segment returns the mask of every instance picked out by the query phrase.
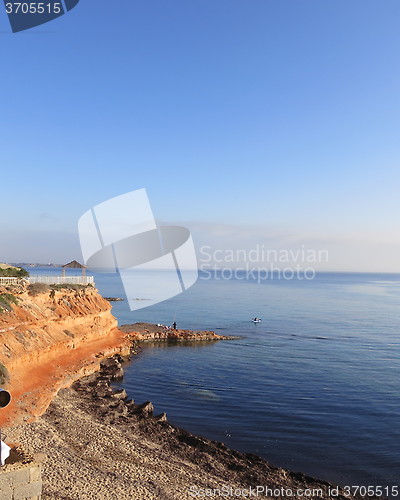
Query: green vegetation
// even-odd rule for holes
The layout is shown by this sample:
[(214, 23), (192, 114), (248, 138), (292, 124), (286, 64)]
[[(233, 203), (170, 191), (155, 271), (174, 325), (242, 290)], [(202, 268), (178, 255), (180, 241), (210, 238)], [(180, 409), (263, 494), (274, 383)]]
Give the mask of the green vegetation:
[(28, 285), (28, 294), (31, 296), (35, 296), (44, 293), (48, 292), (50, 290), (50, 286), (46, 284), (42, 283), (34, 283)]
[(11, 267), (9, 268), (0, 268), (0, 277), (16, 277), (21, 278), (28, 277), (30, 273), (23, 268), (17, 268)]
[(28, 286), (28, 294), (31, 296), (35, 296), (39, 294), (50, 292), (50, 298), (54, 298), (55, 292), (58, 291), (75, 291), (84, 290), (91, 286), (92, 289), (93, 285), (91, 284), (86, 285), (74, 284), (66, 284), (68, 283), (60, 284), (53, 284), (49, 285), (42, 283), (33, 283)]
[(51, 289), (56, 291), (67, 290), (75, 290), (73, 291), (83, 290), (89, 287), (93, 287), (93, 285), (91, 284), (84, 285), (80, 284), (70, 284), (64, 283), (66, 284), (54, 284), (50, 285)]
[(0, 313), (4, 311), (4, 310), (11, 311), (12, 309), (11, 303), (12, 304), (16, 304), (18, 303), (18, 299), (13, 295), (9, 293), (2, 293), (4, 294), (0, 294)]

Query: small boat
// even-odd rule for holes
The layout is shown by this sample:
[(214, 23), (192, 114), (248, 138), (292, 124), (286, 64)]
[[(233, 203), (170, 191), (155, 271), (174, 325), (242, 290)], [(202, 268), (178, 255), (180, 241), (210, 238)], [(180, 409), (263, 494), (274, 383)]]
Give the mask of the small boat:
[(253, 324), (254, 323), (258, 323), (262, 322), (262, 319), (257, 317), (253, 318), (255, 319), (252, 319)]

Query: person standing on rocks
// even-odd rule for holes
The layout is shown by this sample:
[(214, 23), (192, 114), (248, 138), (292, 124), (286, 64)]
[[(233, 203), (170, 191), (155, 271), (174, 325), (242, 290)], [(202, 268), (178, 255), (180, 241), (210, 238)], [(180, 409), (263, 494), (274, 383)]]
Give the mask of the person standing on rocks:
[(177, 328), (177, 323), (174, 321), (172, 325), (173, 329), (176, 330)]

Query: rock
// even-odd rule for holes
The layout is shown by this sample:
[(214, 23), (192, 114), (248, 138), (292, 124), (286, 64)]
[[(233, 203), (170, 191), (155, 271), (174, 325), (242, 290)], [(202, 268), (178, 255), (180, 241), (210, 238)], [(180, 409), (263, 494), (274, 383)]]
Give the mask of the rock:
[(124, 371), (122, 367), (121, 367), (112, 372), (111, 377), (110, 375), (111, 380), (120, 380), (122, 379), (124, 375)]
[(123, 358), (119, 356), (115, 356), (104, 361), (100, 364), (101, 370), (101, 376), (108, 378), (111, 380), (119, 380), (123, 378), (124, 372), (120, 360), (123, 361)]
[(127, 399), (127, 394), (125, 389), (121, 389), (121, 390), (116, 391), (111, 394), (111, 397), (115, 399), (123, 400)]
[(121, 365), (120, 361), (115, 357), (111, 357), (113, 358), (108, 358), (101, 362), (100, 364), (101, 370), (107, 373), (110, 369), (112, 369), (111, 370), (116, 368), (117, 367), (119, 368)]
[(128, 414), (128, 407), (121, 401), (119, 401), (109, 406), (110, 410), (111, 410), (113, 415), (118, 416), (122, 415), (127, 416)]
[(166, 422), (167, 420), (167, 414), (164, 412), (159, 415), (155, 416), (154, 419), (157, 422)]
[(124, 405), (118, 407), (117, 412), (118, 416), (128, 416), (128, 408)]
[(137, 412), (136, 411), (137, 406), (134, 402), (134, 400), (129, 400), (131, 401), (125, 402), (125, 404), (130, 412), (133, 413)]
[(143, 323), (137, 323), (120, 326), (119, 329), (124, 332), (130, 334), (131, 341), (137, 341), (141, 342), (146, 341), (168, 341), (168, 340), (176, 342), (181, 341), (206, 341), (229, 340), (240, 338), (238, 337), (217, 335), (212, 331), (195, 331), (180, 329), (175, 330), (159, 324)]
[(111, 398), (113, 393), (111, 388), (109, 387), (101, 387), (96, 390), (96, 393), (99, 398)]
[(149, 401), (148, 401), (138, 406), (137, 411), (139, 413), (143, 416), (150, 416), (153, 414), (154, 408), (153, 404)]

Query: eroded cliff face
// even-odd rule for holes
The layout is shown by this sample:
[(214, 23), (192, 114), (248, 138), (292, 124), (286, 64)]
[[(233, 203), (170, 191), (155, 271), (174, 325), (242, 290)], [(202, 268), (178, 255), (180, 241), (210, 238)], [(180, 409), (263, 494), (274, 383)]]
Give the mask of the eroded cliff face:
[[(67, 289), (45, 291), (32, 296), (25, 290), (13, 290), (17, 303), (11, 303), (9, 308), (0, 311), (0, 363), (6, 367), (9, 373), (9, 380), (4, 387), (11, 392), (12, 400), (8, 407), (0, 410), (0, 425), (11, 425), (22, 419), (28, 419), (42, 414), (60, 388), (69, 386), (76, 379), (99, 369), (100, 360), (116, 353), (128, 354), (131, 343), (128, 335), (118, 330), (116, 320), (111, 313), (111, 306), (93, 287), (87, 287), (75, 290)], [(0, 292), (10, 293), (9, 289)]]

